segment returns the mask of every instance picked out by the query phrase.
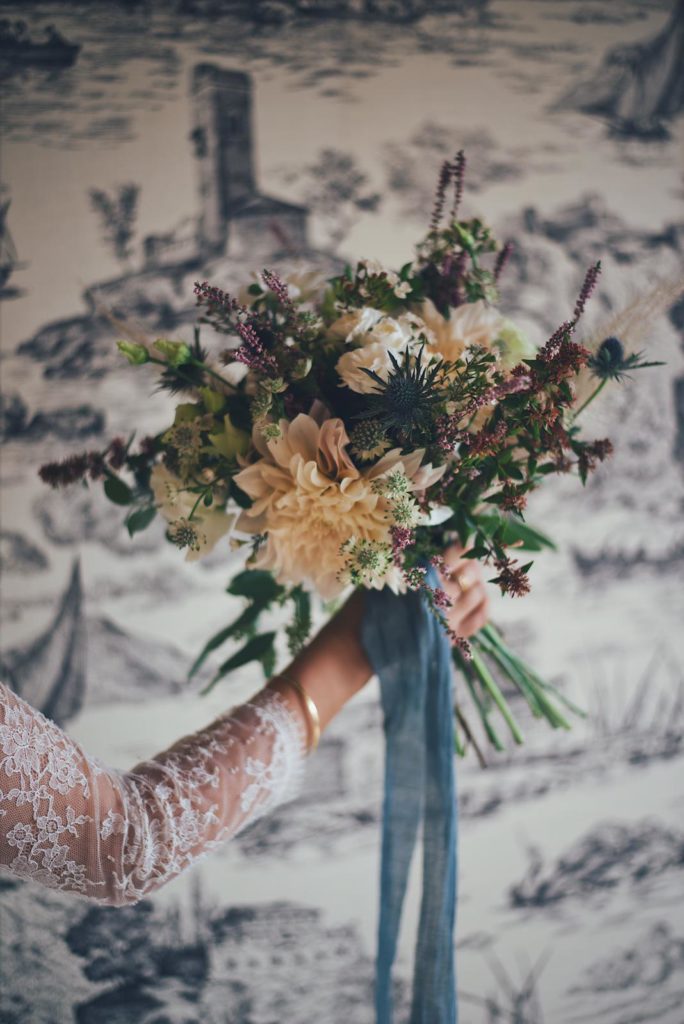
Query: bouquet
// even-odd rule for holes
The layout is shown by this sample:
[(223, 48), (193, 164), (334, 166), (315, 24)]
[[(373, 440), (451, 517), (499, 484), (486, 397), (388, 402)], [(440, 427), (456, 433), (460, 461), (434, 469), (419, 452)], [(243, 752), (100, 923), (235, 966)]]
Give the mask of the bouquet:
[[(126, 525), (132, 536), (160, 515), (167, 521), (167, 539), (194, 561), (220, 544), (247, 549), (246, 568), (234, 577), (227, 590), (246, 599), (245, 611), (208, 641), (189, 671), (192, 677), (212, 652), (237, 642), (206, 688), (249, 661), (260, 661), (267, 676), (276, 668), (276, 632), (259, 630), (261, 618), (272, 605), (290, 605), (293, 614), (286, 631), (292, 653), (306, 641), (310, 629), (312, 595), (333, 603), (349, 587), (419, 592), (447, 631), (445, 592), (430, 582), (429, 566), (442, 568), (441, 551), (456, 537), (467, 550), (466, 557), (485, 562), (502, 593), (517, 597), (528, 592), (531, 561), (520, 555), (554, 545), (524, 520), (528, 495), (550, 475), (575, 472), (581, 481), (612, 452), (609, 439), (585, 439), (578, 425), (579, 414), (607, 382), (646, 364), (638, 353), (627, 355), (619, 338), (611, 335), (586, 348), (577, 337), (581, 317), (599, 276), (600, 264), (589, 267), (573, 311), (538, 350), (498, 307), (498, 283), (511, 251), (480, 219), (459, 219), (465, 163), (462, 153), (442, 166), (430, 225), (412, 260), (396, 271), (365, 259), (329, 280), (304, 272), (283, 277), (267, 269), (236, 297), (205, 281), (194, 286), (200, 317), (193, 341), (124, 339), (117, 346), (132, 365), (156, 367), (161, 387), (180, 397), (172, 424), (155, 436), (113, 440), (104, 450), (86, 452), (40, 468), (41, 479), (54, 486), (99, 479), (109, 500), (127, 508)], [(535, 714), (556, 727), (569, 728), (568, 710), (580, 712), (508, 647), (492, 624), (468, 642), (452, 634), (453, 658), (464, 677), (471, 708), (456, 704), (456, 747), (462, 754), (470, 744), (482, 759), (471, 717), (474, 710), (492, 747), (504, 748), (495, 720), (498, 714), (517, 743), (524, 739), (504, 692), (516, 688)], [(202, 323), (230, 339), (222, 351), (209, 351), (201, 342)]]

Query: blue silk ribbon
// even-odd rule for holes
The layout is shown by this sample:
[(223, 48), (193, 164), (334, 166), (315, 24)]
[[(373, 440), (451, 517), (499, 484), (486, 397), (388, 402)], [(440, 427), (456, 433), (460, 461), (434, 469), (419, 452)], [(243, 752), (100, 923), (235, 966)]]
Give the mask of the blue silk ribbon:
[[(383, 813), (380, 911), (375, 991), (377, 1024), (392, 1024), (392, 966), (395, 959), (402, 910), (412, 856), (421, 824), (423, 832), (423, 869), (421, 910), (415, 957), (410, 1024), (455, 1024), (457, 1018), (454, 957), (457, 863), (456, 851), (457, 815), (454, 756), (451, 652), (447, 636), (422, 597), (415, 592), (398, 597), (386, 588), (381, 591), (367, 591), (362, 636), (363, 646), (380, 681), (386, 743), (385, 787)], [(432, 586), (439, 586), (435, 571), (429, 568), (427, 582)]]

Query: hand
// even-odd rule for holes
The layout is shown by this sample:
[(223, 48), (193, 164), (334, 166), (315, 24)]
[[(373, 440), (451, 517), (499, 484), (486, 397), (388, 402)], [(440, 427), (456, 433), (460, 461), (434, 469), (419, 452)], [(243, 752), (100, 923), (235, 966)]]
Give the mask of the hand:
[(447, 571), (440, 573), (443, 588), (452, 601), (452, 606), (445, 611), (445, 615), (452, 630), (460, 637), (468, 638), (484, 626), (489, 618), (489, 599), (486, 591), (483, 570), (481, 566), (476, 560), (463, 558), (464, 549), (459, 545), (451, 545), (444, 553), (444, 562)]

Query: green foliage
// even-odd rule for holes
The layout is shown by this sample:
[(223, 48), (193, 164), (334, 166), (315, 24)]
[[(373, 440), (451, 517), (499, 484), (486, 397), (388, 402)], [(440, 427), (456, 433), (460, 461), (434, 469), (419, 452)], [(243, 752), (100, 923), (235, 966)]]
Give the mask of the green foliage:
[(105, 480), (104, 485), (104, 491), (109, 500), (118, 505), (128, 505), (132, 503), (133, 499), (133, 493), (130, 487), (120, 478), (110, 474)]
[(148, 505), (134, 510), (126, 517), (125, 524), (131, 538), (134, 534), (142, 531), (148, 527), (154, 519), (157, 511), (155, 505)]
[(219, 681), (232, 672), (241, 667), (254, 661), (260, 662), (264, 668), (265, 674), (270, 674), (275, 658), (275, 631), (254, 636), (246, 642), (242, 648), (222, 663), (219, 669), (208, 685), (202, 691), (202, 695), (208, 693)]
[(291, 590), (289, 597), (294, 605), (294, 613), (292, 621), (286, 628), (286, 633), (288, 640), (288, 646), (290, 653), (294, 655), (303, 648), (309, 636), (312, 624), (311, 611), (311, 601), (310, 594), (299, 585)]

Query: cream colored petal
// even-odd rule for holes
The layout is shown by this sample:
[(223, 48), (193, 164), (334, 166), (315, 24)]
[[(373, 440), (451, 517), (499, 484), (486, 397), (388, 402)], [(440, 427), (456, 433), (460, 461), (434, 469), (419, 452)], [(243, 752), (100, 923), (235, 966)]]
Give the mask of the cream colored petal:
[(305, 414), (299, 414), (284, 428), (285, 421), (281, 421), (281, 430), (286, 438), (293, 454), (299, 455), (306, 461), (315, 461), (316, 459), (320, 428), (313, 418)]
[(392, 469), (401, 461), (401, 448), (396, 448), (389, 451), (370, 468), (364, 472), (364, 478), (368, 480), (372, 480), (376, 479)]
[(442, 477), (447, 468), (446, 463), (434, 468), (430, 462), (421, 467), (413, 477), (413, 481), (414, 489), (420, 491), (427, 490)]
[(318, 442), (318, 464), (324, 474), (331, 479), (338, 480), (346, 477), (358, 478), (360, 474), (345, 449), (349, 442), (348, 436), (343, 421), (339, 418), (328, 419), (321, 427)]
[(236, 522), (236, 516), (220, 510), (215, 510), (199, 517), (195, 516), (200, 537), (200, 550), (187, 549), (185, 561), (196, 561), (212, 550), (220, 540), (230, 532)]

